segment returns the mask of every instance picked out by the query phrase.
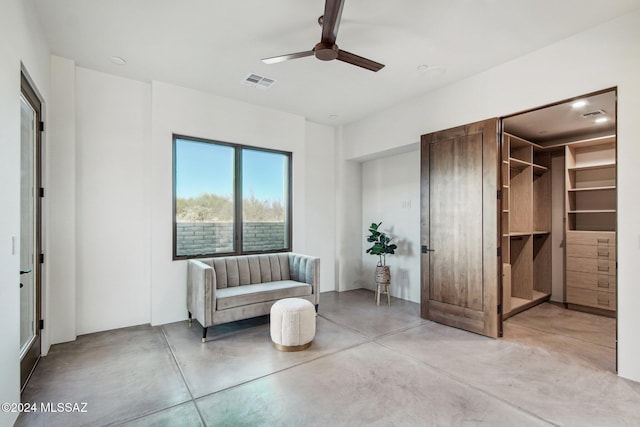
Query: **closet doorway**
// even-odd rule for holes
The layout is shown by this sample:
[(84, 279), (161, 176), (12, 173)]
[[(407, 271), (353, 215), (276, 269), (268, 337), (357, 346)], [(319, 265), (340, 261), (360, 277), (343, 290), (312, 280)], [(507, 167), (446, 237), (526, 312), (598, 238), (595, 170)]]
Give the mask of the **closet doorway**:
[(569, 99), (553, 104), (504, 117), (423, 135), (421, 145), (421, 317), (488, 336), (502, 336), (506, 324), (529, 328), (531, 337), (555, 334), (556, 341), (572, 339), (610, 347), (612, 362), (604, 365), (615, 371), (616, 347), (616, 263), (617, 179), (616, 88)]
[(503, 280), (502, 289), (506, 337), (517, 328), (508, 328), (512, 324), (545, 334), (610, 348), (611, 360), (600, 364), (616, 370), (616, 283), (617, 175), (616, 88), (573, 98), (554, 104), (503, 118), (502, 157), (502, 201), (501, 212)]

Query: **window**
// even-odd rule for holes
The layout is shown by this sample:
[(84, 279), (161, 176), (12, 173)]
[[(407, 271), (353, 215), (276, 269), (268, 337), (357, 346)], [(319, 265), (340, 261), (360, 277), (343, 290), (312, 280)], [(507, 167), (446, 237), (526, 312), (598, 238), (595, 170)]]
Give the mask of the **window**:
[(291, 246), (291, 153), (175, 135), (173, 139), (174, 183), (174, 260), (207, 256), (289, 251)]

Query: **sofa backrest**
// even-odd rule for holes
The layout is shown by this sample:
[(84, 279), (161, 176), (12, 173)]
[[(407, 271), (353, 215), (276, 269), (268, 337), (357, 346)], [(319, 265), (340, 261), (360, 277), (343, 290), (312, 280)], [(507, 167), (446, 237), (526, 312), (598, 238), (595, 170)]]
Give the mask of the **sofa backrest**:
[(244, 255), (214, 258), (207, 258), (199, 260), (214, 268), (216, 276), (216, 288), (220, 289), (229, 287), (250, 285), (260, 283), (272, 282), (278, 280), (292, 280), (311, 284), (314, 279), (314, 259), (308, 256), (290, 252), (284, 253), (257, 255)]
[(290, 268), (290, 279), (304, 283), (313, 284), (317, 278), (316, 275), (320, 274), (316, 269), (315, 258), (305, 255), (293, 253), (288, 253), (289, 264)]
[(307, 262), (309, 257), (292, 253), (277, 253), (274, 254), (235, 256), (203, 259), (199, 260), (214, 268), (217, 288), (223, 288), (270, 282), (280, 280), (294, 280), (310, 284), (313, 277), (313, 265), (312, 261)]

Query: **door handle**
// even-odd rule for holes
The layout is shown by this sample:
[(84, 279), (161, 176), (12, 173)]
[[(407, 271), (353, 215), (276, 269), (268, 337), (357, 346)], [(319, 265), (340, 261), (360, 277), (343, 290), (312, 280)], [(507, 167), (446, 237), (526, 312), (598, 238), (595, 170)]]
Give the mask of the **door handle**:
[(429, 247), (425, 245), (422, 245), (421, 248), (421, 252), (424, 253), (430, 252), (434, 252), (435, 250), (427, 248)]

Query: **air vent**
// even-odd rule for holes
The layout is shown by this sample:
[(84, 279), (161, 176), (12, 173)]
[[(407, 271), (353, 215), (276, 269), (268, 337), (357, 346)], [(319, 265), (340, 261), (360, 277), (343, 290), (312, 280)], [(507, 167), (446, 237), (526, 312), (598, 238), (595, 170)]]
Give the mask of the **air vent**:
[(588, 112), (581, 115), (584, 118), (591, 118), (601, 116), (606, 114), (606, 112), (602, 110), (596, 110), (594, 111)]
[(255, 74), (249, 74), (242, 82), (244, 85), (257, 87), (261, 88), (266, 89), (272, 86), (276, 81), (272, 79), (262, 76)]

